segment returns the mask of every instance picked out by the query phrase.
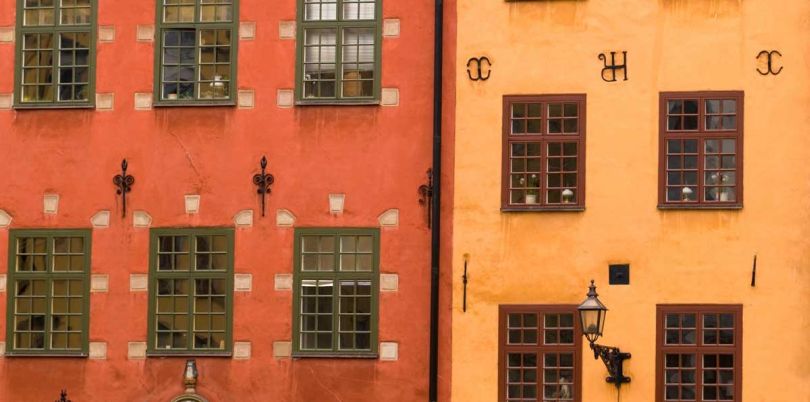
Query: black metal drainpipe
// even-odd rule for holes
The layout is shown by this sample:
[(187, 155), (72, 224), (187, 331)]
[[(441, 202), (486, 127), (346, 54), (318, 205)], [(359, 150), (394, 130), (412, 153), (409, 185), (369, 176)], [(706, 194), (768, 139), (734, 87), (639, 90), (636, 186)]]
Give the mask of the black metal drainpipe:
[(441, 160), (442, 108), (442, 90), (443, 78), (442, 74), (443, 60), (443, 0), (435, 0), (434, 45), (434, 84), (433, 115), (433, 191), (432, 205), (431, 258), (431, 283), (430, 328), (429, 386), (429, 402), (437, 402), (438, 396), (438, 367), (439, 313), (440, 247), (440, 236), (441, 222), (440, 218), (441, 202)]

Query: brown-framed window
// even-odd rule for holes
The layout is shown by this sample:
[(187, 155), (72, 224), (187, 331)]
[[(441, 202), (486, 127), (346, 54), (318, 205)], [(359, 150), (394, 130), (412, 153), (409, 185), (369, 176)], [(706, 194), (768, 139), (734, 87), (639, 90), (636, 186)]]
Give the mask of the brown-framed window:
[(742, 377), (741, 369), (742, 355), (742, 305), (659, 305), (657, 311), (656, 402), (683, 401), (701, 402), (708, 401), (741, 401)]
[(517, 402), (534, 401), (551, 402), (568, 401), (581, 402), (581, 342), (582, 336), (575, 305), (501, 305), (499, 311), (499, 402)]
[(727, 92), (666, 92), (660, 94), (660, 119), (659, 206), (663, 208), (738, 208), (742, 206), (743, 194), (743, 91)]
[(507, 211), (528, 210), (580, 210), (584, 209), (585, 187), (585, 147), (586, 95), (553, 95), (505, 96), (503, 106), (503, 150), (502, 209)]

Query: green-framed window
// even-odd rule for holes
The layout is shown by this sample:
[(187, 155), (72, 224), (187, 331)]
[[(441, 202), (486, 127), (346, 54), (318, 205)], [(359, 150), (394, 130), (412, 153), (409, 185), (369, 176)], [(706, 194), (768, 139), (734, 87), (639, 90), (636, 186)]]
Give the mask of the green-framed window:
[(175, 354), (195, 355), (214, 354), (227, 355), (231, 353), (232, 337), (233, 250), (234, 233), (232, 229), (195, 228), (191, 229), (152, 229), (150, 239), (148, 353), (152, 355)]
[(238, 0), (158, 0), (157, 15), (157, 33), (155, 77), (155, 104), (159, 106), (182, 105), (234, 105), (236, 89), (236, 73), (238, 30)]
[(15, 87), (15, 108), (81, 107), (90, 107), (94, 106), (95, 80), (95, 56), (97, 0), (17, 0), (17, 53)]
[(293, 346), (295, 356), (321, 356), (340, 355), (373, 357), (377, 354), (379, 274), (379, 229), (319, 229), (296, 229), (295, 238), (293, 322), (294, 328)]
[(9, 238), (7, 333), (7, 355), (65, 355), (86, 356), (88, 352), (89, 293), (91, 230), (11, 230)]
[(382, 9), (380, 0), (298, 0), (297, 75), (296, 95), (299, 104), (349, 103), (353, 104), (378, 103), (380, 97), (381, 31)]

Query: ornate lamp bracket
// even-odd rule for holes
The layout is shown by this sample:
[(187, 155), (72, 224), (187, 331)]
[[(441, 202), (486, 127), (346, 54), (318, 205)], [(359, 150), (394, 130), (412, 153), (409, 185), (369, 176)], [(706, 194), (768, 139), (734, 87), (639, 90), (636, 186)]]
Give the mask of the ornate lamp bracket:
[(126, 216), (126, 196), (130, 191), (135, 182), (134, 176), (127, 174), (128, 163), (126, 159), (123, 159), (121, 164), (122, 174), (114, 176), (113, 181), (114, 185), (118, 187), (116, 194), (122, 196), (122, 217), (125, 218)]
[(607, 369), (610, 375), (605, 379), (609, 383), (613, 383), (618, 389), (624, 383), (629, 383), (631, 379), (623, 375), (623, 361), (631, 357), (630, 353), (621, 352), (619, 348), (610, 346), (603, 346), (595, 343), (591, 343), (590, 346), (594, 353), (594, 358), (597, 359), (601, 358)]
[(431, 228), (432, 220), (432, 201), (434, 188), (433, 187), (433, 174), (432, 169), (428, 169), (426, 173), (427, 177), (427, 183), (422, 185), (418, 188), (419, 198), (419, 204), (426, 206), (426, 219), (428, 228)]
[(257, 192), (261, 197), (262, 216), (265, 216), (266, 202), (266, 195), (271, 193), (271, 187), (274, 182), (274, 177), (272, 174), (266, 173), (266, 168), (268, 163), (266, 156), (263, 156), (260, 162), (261, 173), (253, 175), (253, 183), (258, 187)]

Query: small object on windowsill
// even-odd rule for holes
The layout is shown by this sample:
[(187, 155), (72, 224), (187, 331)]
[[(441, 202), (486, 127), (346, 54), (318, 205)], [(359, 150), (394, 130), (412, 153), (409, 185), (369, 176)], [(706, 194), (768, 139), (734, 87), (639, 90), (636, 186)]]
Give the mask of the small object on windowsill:
[(682, 201), (690, 201), (690, 199), (693, 193), (693, 189), (692, 191), (689, 187), (683, 187), (682, 192)]
[(537, 195), (535, 194), (527, 194), (525, 199), (525, 203), (528, 204), (537, 204)]
[(562, 203), (565, 204), (569, 204), (573, 198), (574, 194), (572, 190), (568, 189), (566, 189), (562, 191)]
[(178, 95), (173, 93), (174, 94), (168, 94), (166, 98), (168, 100), (176, 100), (178, 99)]

